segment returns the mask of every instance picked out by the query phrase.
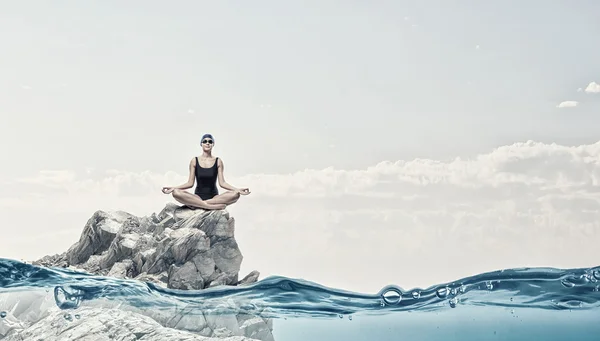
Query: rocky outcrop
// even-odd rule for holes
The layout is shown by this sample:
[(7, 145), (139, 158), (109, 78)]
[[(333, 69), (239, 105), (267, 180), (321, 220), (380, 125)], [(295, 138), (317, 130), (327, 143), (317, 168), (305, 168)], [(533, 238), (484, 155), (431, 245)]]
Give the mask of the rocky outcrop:
[[(36, 266), (59, 267), (81, 270), (97, 275), (138, 280), (173, 289), (188, 290), (198, 290), (225, 285), (235, 286), (249, 284), (258, 281), (259, 271), (253, 271), (240, 280), (239, 271), (243, 257), (234, 236), (235, 221), (226, 210), (208, 211), (168, 204), (160, 213), (142, 217), (138, 217), (123, 211), (113, 212), (96, 211), (87, 222), (78, 241), (64, 253), (45, 257), (33, 262)], [(204, 340), (216, 338), (234, 341), (249, 340), (273, 340), (271, 319), (240, 314), (236, 316), (188, 315), (181, 313), (176, 316), (160, 316), (151, 311), (131, 311), (121, 317), (122, 309), (101, 305), (91, 307), (82, 307), (91, 318), (82, 319), (74, 325), (61, 331), (57, 320), (63, 321), (65, 312), (60, 310), (48, 309), (32, 320), (31, 311), (27, 313), (28, 321), (13, 315), (12, 333), (4, 334), (8, 340), (24, 340), (37, 333), (36, 328), (47, 329), (48, 336), (44, 340), (67, 340), (87, 332), (95, 340), (107, 339), (103, 332), (109, 329), (99, 327), (108, 319), (115, 318), (120, 322), (110, 322), (114, 326), (110, 333), (118, 340)]]
[(48, 256), (34, 262), (34, 265), (62, 267), (81, 269), (93, 274), (122, 278), (130, 278), (159, 284), (172, 289), (197, 290), (220, 285), (240, 285), (257, 281), (259, 273), (255, 270), (239, 281), (238, 275), (243, 257), (234, 236), (235, 220), (224, 210), (208, 211), (191, 209), (169, 204), (158, 214), (140, 218), (125, 212), (111, 212), (97, 211), (87, 222), (79, 240), (63, 254)]

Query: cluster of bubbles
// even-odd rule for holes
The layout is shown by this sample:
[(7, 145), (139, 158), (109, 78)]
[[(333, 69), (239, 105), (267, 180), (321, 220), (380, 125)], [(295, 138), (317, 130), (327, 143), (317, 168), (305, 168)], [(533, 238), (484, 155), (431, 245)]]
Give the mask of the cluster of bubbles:
[[(451, 308), (456, 308), (459, 302), (459, 298), (457, 296), (466, 292), (466, 286), (461, 284), (459, 288), (447, 286), (440, 288), (436, 291), (436, 296), (441, 299), (445, 299), (449, 298), (448, 303)], [(486, 283), (486, 287), (488, 290), (492, 290), (494, 286), (490, 283)]]
[[(567, 288), (573, 288), (578, 286), (593, 285), (592, 292), (600, 292), (600, 284), (593, 284), (600, 282), (600, 270), (590, 270), (583, 274), (579, 275), (571, 275), (561, 280), (562, 285)], [(582, 302), (579, 302), (579, 305), (582, 306)]]
[(65, 313), (63, 316), (65, 320), (70, 321), (74, 320), (73, 319), (74, 316), (76, 319), (80, 319), (80, 315), (78, 314), (72, 315), (68, 313)]
[[(403, 292), (399, 287), (393, 286), (385, 287), (380, 293), (380, 307), (396, 305), (402, 301), (404, 295), (406, 295), (414, 300), (418, 300), (422, 298), (428, 299), (433, 294), (438, 298), (444, 301), (452, 308), (456, 308), (460, 301), (460, 295), (465, 293), (467, 289), (465, 285), (461, 283), (460, 285), (445, 285), (438, 288), (432, 293), (416, 289), (409, 292)], [(560, 283), (566, 288), (570, 288), (588, 285), (592, 284), (592, 291), (596, 292), (600, 292), (600, 269), (595, 268), (589, 270), (582, 274), (571, 274), (561, 279)], [(495, 281), (489, 280), (476, 285), (478, 290), (490, 291), (497, 290), (497, 286), (501, 280)], [(583, 302), (574, 300), (567, 302), (560, 302), (564, 305), (571, 307), (583, 307)], [(510, 312), (514, 315), (514, 309)], [(513, 299), (511, 296), (510, 300), (512, 303)]]
[[(456, 287), (446, 286), (437, 289), (435, 293), (438, 298), (444, 300), (448, 299), (448, 303), (450, 307), (455, 308), (459, 302), (458, 295), (466, 293), (466, 286), (461, 284), (462, 285)], [(404, 294), (401, 289), (395, 286), (388, 286), (382, 290), (381, 297), (380, 306), (383, 307), (387, 305), (396, 305), (401, 302)], [(416, 289), (411, 292), (412, 300), (419, 300), (422, 295), (422, 291)], [(494, 286), (490, 281), (485, 283), (486, 290), (493, 290)]]

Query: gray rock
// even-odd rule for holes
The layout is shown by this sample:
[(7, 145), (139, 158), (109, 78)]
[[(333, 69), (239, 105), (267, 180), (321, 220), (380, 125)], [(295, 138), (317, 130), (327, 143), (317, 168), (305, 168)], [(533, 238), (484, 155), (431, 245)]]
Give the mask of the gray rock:
[(260, 274), (258, 271), (254, 270), (237, 283), (237, 285), (246, 285), (251, 284), (257, 282)]
[(219, 240), (214, 243), (211, 243), (211, 250), (212, 256), (218, 269), (231, 275), (235, 275), (239, 272), (243, 258), (236, 242), (233, 238), (226, 238), (228, 239)]
[(189, 309), (185, 309), (177, 314), (172, 315), (170, 319), (165, 323), (165, 326), (181, 330), (189, 331), (204, 336), (209, 336), (214, 335), (212, 331), (208, 326), (206, 319), (203, 314), (198, 314), (193, 311)]
[(170, 202), (166, 204), (166, 205), (157, 216), (157, 220), (162, 222), (165, 218), (170, 217), (172, 218), (173, 216), (174, 211), (181, 207), (180, 206), (174, 203)]
[[(78, 241), (64, 253), (45, 257), (33, 262), (33, 265), (71, 268), (86, 271), (93, 274), (121, 278), (129, 278), (157, 284), (163, 287), (182, 290), (199, 290), (224, 285), (247, 285), (258, 281), (259, 271), (254, 271), (238, 281), (243, 256), (235, 239), (235, 220), (224, 210), (207, 211), (200, 209), (194, 209), (169, 203), (159, 213), (144, 217), (138, 217), (122, 211), (112, 212), (97, 211), (87, 222)], [(228, 335), (238, 337), (249, 335), (260, 336), (259, 340), (272, 340), (272, 320), (254, 320), (250, 317), (243, 319), (233, 316), (198, 316), (179, 314), (173, 316), (157, 317), (153, 321), (167, 328), (184, 330), (200, 337), (214, 336), (224, 337)], [(116, 323), (115, 328), (124, 334), (119, 334), (119, 339), (128, 340), (127, 332), (137, 336), (137, 340), (169, 340), (165, 330), (151, 336), (144, 331)], [(100, 310), (89, 314), (105, 319), (107, 312)], [(56, 331), (43, 340), (53, 340), (64, 332)], [(140, 319), (141, 325), (152, 325), (141, 317), (134, 317)], [(19, 335), (29, 335), (30, 326)], [(178, 332), (173, 331), (173, 337), (180, 337)], [(97, 340), (102, 340), (106, 337), (99, 334)], [(94, 330), (94, 324), (85, 327)], [(246, 340), (244, 337), (230, 340)], [(69, 333), (76, 333), (73, 327)]]
[(106, 269), (112, 267), (115, 263), (124, 259), (129, 259), (133, 258), (136, 248), (137, 243), (140, 238), (140, 234), (130, 233), (125, 233), (119, 232), (116, 236), (112, 241), (107, 251), (103, 256), (100, 262), (101, 268)]
[[(194, 210), (169, 204), (157, 215), (155, 220), (163, 219), (159, 224), (155, 224), (153, 218), (145, 217), (139, 218), (125, 212), (109, 212), (97, 211), (87, 223), (79, 240), (64, 254), (44, 257), (34, 262), (35, 265), (49, 266), (74, 267), (94, 274), (108, 275), (115, 264), (126, 261), (128, 278), (149, 278), (145, 275), (156, 275), (164, 272), (176, 274), (181, 281), (181, 271), (170, 272), (171, 264), (180, 267), (190, 261), (197, 267), (195, 272), (186, 270), (190, 275), (200, 273), (203, 281), (184, 280), (187, 284), (194, 283), (202, 283), (202, 287), (193, 287), (189, 289), (202, 289), (219, 285), (238, 285), (237, 276), (244, 258), (234, 237), (234, 220), (226, 211), (216, 211)], [(243, 284), (258, 280), (258, 271)], [(123, 265), (118, 265), (113, 274), (122, 274)], [(214, 276), (216, 270), (227, 275)], [(164, 225), (171, 218), (171, 225)], [(177, 220), (171, 217), (176, 216)]]
[(179, 267), (173, 264), (169, 269), (168, 284), (168, 288), (184, 290), (191, 290), (204, 287), (204, 281), (198, 270), (193, 262), (189, 261), (184, 264), (183, 266)]
[(111, 214), (101, 211), (97, 211), (88, 221), (78, 242), (71, 247), (67, 252), (66, 258), (70, 264), (79, 264), (87, 261), (91, 255), (101, 253), (109, 247), (122, 225), (125, 217), (119, 211)]
[(129, 275), (131, 270), (133, 266), (133, 261), (126, 259), (125, 261), (114, 263), (107, 275), (108, 277), (112, 277), (124, 279), (130, 277)]
[(209, 287), (213, 287), (218, 286), (225, 285), (229, 282), (231, 282), (230, 278), (227, 273), (215, 272), (215, 273), (210, 282)]
[[(254, 339), (242, 336), (218, 337), (208, 337), (187, 331), (162, 326), (151, 318), (141, 314), (117, 309), (95, 308), (82, 308), (77, 311), (77, 317), (73, 314), (57, 311), (51, 313), (44, 319), (26, 329), (13, 329), (2, 341), (28, 341), (32, 340), (59, 341), (73, 340), (84, 341), (134, 340), (143, 341), (211, 341), (215, 340), (228, 341), (254, 341)], [(234, 334), (220, 326), (217, 332), (224, 336)], [(173, 325), (178, 326), (180, 320)], [(191, 323), (190, 320), (182, 323)]]
[(207, 282), (215, 272), (215, 268), (216, 264), (213, 258), (205, 253), (200, 253), (192, 258), (192, 261), (195, 265), (199, 272), (201, 277)]
[(248, 319), (247, 319), (240, 325), (240, 329), (243, 330), (243, 335), (255, 339), (266, 341), (274, 341), (272, 330), (268, 324), (263, 318), (257, 317), (253, 317)]

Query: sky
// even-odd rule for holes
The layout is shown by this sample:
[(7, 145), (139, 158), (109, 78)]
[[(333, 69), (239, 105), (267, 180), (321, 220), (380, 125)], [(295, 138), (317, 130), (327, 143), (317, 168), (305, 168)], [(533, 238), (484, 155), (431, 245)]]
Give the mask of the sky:
[(98, 210), (122, 210), (141, 216), (160, 211), (172, 198), (161, 193), (161, 187), (185, 183), (189, 159), (201, 153), (200, 138), (207, 131), (216, 137), (215, 154), (224, 161), (226, 180), (237, 187), (249, 187), (253, 193), (227, 209), (236, 220), (236, 239), (244, 256), (241, 276), (256, 269), (264, 276), (279, 275), (305, 279), (336, 288), (372, 293), (391, 283), (407, 288), (428, 286), (496, 269), (530, 266), (573, 267), (595, 266), (600, 224), (600, 49), (598, 44), (600, 3), (596, 1), (454, 1), (310, 1), (296, 4), (273, 1), (233, 2), (83, 1), (35, 2), (0, 1), (0, 112), (2, 125), (0, 181), (1, 257), (30, 260), (65, 251), (77, 240), (87, 220)]

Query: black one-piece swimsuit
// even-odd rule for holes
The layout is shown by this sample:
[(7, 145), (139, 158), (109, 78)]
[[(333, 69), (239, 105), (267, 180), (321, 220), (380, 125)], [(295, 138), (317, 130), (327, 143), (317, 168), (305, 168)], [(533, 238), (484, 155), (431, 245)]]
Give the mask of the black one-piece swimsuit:
[(213, 166), (209, 168), (205, 168), (200, 166), (199, 162), (196, 156), (196, 160), (195, 175), (197, 184), (195, 190), (195, 194), (199, 196), (203, 200), (207, 200), (212, 198), (219, 194), (218, 189), (216, 184), (218, 175), (218, 158), (216, 158)]

